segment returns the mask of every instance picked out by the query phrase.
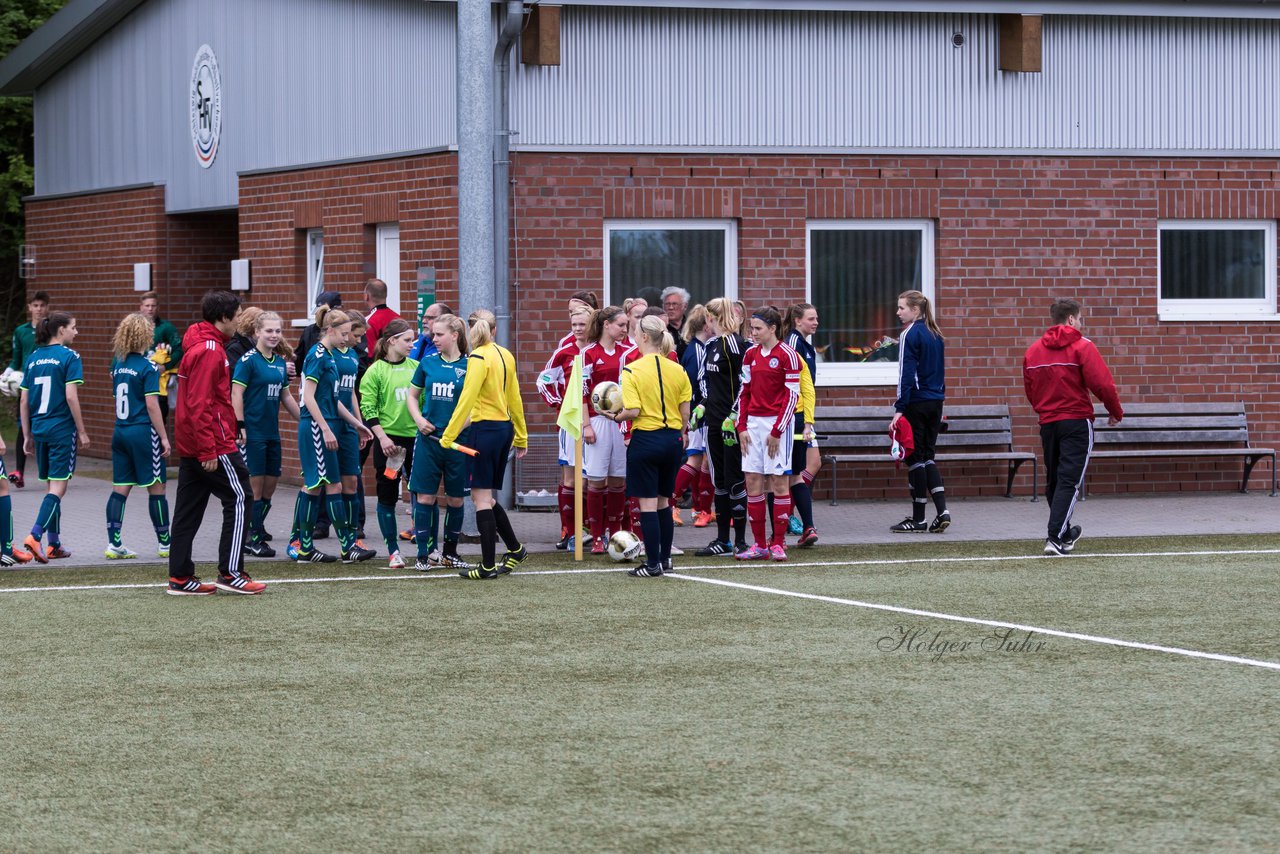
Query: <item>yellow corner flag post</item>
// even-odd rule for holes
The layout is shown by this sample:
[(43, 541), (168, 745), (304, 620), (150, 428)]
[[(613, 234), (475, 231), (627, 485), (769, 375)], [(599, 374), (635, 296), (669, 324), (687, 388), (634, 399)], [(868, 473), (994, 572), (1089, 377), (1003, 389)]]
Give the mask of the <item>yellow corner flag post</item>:
[(574, 440), (575, 453), (574, 466), (574, 529), (573, 533), (575, 561), (582, 561), (583, 492), (582, 469), (582, 446), (583, 398), (582, 355), (575, 356), (571, 375), (566, 385), (564, 397), (557, 423), (560, 428), (565, 430)]

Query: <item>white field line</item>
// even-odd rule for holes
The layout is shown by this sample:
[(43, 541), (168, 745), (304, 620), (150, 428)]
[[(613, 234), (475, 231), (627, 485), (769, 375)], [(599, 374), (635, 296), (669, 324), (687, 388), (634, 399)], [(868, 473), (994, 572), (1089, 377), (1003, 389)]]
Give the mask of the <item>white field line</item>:
[(1021, 631), (1086, 642), (1244, 665), (1280, 671), (1280, 663), (1160, 645), (1137, 642), (1021, 624), (989, 620), (923, 610), (799, 592), (710, 578), (672, 573), (670, 578), (800, 599), (976, 625)]

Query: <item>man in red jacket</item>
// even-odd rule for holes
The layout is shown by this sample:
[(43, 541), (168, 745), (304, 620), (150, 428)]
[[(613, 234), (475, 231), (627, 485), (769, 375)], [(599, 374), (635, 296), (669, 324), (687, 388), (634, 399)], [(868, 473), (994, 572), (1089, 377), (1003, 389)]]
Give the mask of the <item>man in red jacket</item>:
[(365, 283), (364, 292), (366, 302), (370, 309), (370, 314), (366, 316), (367, 330), (367, 352), (372, 355), (378, 340), (386, 326), (393, 320), (399, 319), (400, 315), (388, 307), (386, 303), (388, 296), (388, 285), (378, 278), (371, 278)]
[[(169, 595), (211, 595), (219, 589), (236, 594), (259, 594), (267, 586), (250, 578), (243, 570), (247, 499), (251, 493), (247, 469), (236, 443), (237, 423), (230, 399), (230, 371), (224, 347), (235, 331), (241, 300), (228, 291), (209, 291), (202, 300), (202, 321), (189, 327), (183, 339), (183, 358), (180, 369), (174, 433), (177, 451), (181, 459), (171, 535)], [(215, 584), (203, 584), (194, 574), (192, 546), (211, 494), (217, 496), (223, 505), (223, 522), (219, 551), (219, 573)]]
[(1081, 526), (1071, 524), (1071, 518), (1083, 481), (1093, 443), (1093, 406), (1089, 392), (1099, 398), (1109, 414), (1109, 425), (1121, 422), (1123, 412), (1112, 375), (1092, 341), (1082, 336), (1081, 306), (1073, 299), (1057, 299), (1050, 309), (1053, 325), (1026, 352), (1022, 363), (1026, 396), (1038, 415), (1047, 476), (1046, 495), (1050, 510), (1045, 555), (1066, 556), (1072, 551), (1082, 532)]

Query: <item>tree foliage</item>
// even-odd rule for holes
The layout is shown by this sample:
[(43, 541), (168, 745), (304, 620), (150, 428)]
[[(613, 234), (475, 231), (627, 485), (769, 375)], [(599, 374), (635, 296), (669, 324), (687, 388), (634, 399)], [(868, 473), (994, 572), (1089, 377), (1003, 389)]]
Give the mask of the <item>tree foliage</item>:
[[(34, 190), (32, 100), (25, 97), (0, 97), (0, 331), (0, 350), (6, 362), (11, 341), (8, 332), (21, 322), (25, 313), (25, 282), (18, 277), (19, 248), (24, 238), (22, 199)], [(68, 0), (3, 0), (0, 4), (0, 57), (4, 57), (65, 4)]]

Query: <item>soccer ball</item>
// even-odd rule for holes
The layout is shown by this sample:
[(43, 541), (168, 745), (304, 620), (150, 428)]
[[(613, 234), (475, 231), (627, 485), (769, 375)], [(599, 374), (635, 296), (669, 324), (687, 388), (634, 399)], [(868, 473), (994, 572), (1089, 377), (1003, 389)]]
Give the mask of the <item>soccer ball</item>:
[(617, 383), (610, 381), (605, 381), (596, 385), (591, 394), (592, 405), (599, 412), (617, 413), (623, 409), (622, 393), (620, 387)]
[(628, 531), (619, 531), (611, 535), (606, 550), (613, 561), (621, 562), (634, 560), (641, 552), (643, 545), (636, 535)]

